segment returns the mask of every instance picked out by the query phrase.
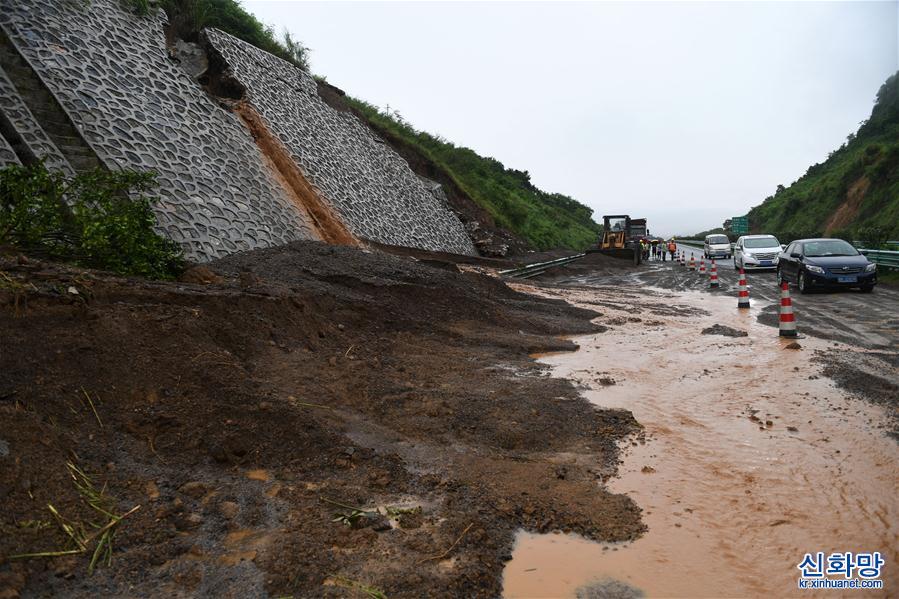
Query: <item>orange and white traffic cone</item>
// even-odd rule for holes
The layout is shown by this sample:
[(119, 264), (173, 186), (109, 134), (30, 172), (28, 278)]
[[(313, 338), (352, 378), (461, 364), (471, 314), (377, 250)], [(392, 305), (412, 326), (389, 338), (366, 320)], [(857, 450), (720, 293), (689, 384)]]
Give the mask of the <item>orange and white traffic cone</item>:
[(797, 332), (788, 283), (784, 281), (781, 285), (781, 299), (779, 321), (779, 336), (784, 337), (797, 337)]
[(683, 266), (684, 264), (683, 254), (683, 250), (679, 250), (678, 252), (678, 256), (677, 260), (679, 265)]
[(691, 253), (689, 264), (689, 270), (695, 271), (696, 269), (696, 265), (694, 255)]
[(716, 263), (714, 259), (711, 260), (709, 287), (712, 288), (718, 288), (719, 286)]
[(704, 256), (700, 261), (700, 266), (699, 271), (700, 275), (705, 275), (706, 273), (706, 269), (704, 260)]
[(742, 267), (739, 272), (739, 286), (738, 307), (739, 309), (746, 308), (750, 308), (749, 293), (745, 276), (745, 272)]

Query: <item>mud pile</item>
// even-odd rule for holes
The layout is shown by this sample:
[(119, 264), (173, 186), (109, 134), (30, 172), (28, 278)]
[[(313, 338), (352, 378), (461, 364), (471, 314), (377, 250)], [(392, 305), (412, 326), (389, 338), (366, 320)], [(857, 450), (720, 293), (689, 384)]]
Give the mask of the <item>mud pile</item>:
[[(0, 259), (0, 528), (0, 586), (22, 594), (249, 595), (347, 596), (349, 588), (371, 587), (392, 595), (497, 596), (499, 577), (516, 529), (574, 531), (597, 540), (631, 539), (642, 530), (638, 509), (628, 498), (603, 491), (596, 483), (616, 470), (615, 441), (637, 426), (627, 411), (593, 409), (567, 381), (551, 378), (526, 354), (574, 347), (557, 335), (602, 330), (589, 322), (593, 312), (515, 292), (495, 278), (424, 265), (409, 258), (309, 242), (231, 256), (187, 277), (196, 283), (157, 283), (127, 279), (9, 256)], [(47, 505), (76, 527), (105, 523), (75, 487), (68, 463), (84, 472), (118, 516), (140, 505), (116, 528), (111, 563), (87, 575), (91, 552), (55, 557), (12, 559), (17, 554), (71, 550), (73, 546)]]

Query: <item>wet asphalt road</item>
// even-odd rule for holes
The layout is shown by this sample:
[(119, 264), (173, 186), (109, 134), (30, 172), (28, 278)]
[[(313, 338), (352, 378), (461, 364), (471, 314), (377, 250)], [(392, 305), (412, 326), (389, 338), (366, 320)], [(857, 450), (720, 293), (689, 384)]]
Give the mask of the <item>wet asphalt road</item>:
[[(899, 288), (879, 284), (872, 293), (864, 294), (857, 290), (841, 290), (817, 292), (803, 295), (792, 284), (791, 294), (800, 344), (805, 336), (827, 340), (827, 350), (816, 349), (811, 359), (824, 366), (822, 373), (853, 394), (886, 407), (894, 423), (891, 434), (899, 442)], [(687, 314), (690, 309), (703, 310), (702, 302), (696, 301), (696, 292), (714, 294), (733, 302), (733, 321), (724, 316), (718, 324), (740, 328), (740, 311), (737, 307), (738, 275), (730, 261), (724, 261), (719, 268), (720, 287), (716, 291), (708, 288), (708, 278), (670, 261), (648, 261), (637, 267), (613, 265), (599, 260), (594, 266), (585, 260), (550, 271), (543, 280), (554, 285), (602, 289), (614, 288), (619, 304), (626, 304), (629, 297), (637, 304), (642, 295), (649, 293), (657, 297), (670, 295), (670, 309), (676, 313)], [(773, 336), (779, 323), (780, 291), (774, 271), (754, 271), (747, 274), (751, 306), (749, 313), (761, 324), (771, 326)], [(687, 255), (692, 251), (698, 260), (701, 249), (688, 248)], [(610, 302), (597, 300), (593, 302), (600, 309)], [(662, 307), (657, 305), (653, 313)]]
[[(891, 353), (899, 352), (899, 288), (880, 285), (871, 294), (864, 294), (857, 290), (839, 290), (818, 292), (802, 295), (793, 284), (791, 292), (799, 334), (806, 334), (868, 349)], [(680, 291), (706, 291), (711, 293), (732, 295), (736, 310), (738, 277), (731, 260), (717, 262), (720, 287), (716, 292), (708, 289), (708, 278), (670, 261), (661, 262), (651, 260), (636, 268), (607, 271), (567, 273), (564, 266), (551, 272), (555, 284), (600, 287), (611, 285), (650, 287)], [(776, 272), (772, 271), (748, 271), (747, 277), (752, 307), (756, 311), (759, 322), (777, 327), (780, 293), (776, 278)], [(697, 259), (697, 272), (702, 249), (682, 245), (688, 259), (691, 254)]]
[[(815, 336), (831, 339), (871, 349), (899, 351), (899, 289), (879, 285), (872, 294), (864, 294), (855, 289), (821, 291), (803, 295), (794, 284), (790, 289), (799, 329)], [(750, 288), (750, 300), (764, 303), (759, 322), (777, 326), (780, 294), (775, 271), (747, 271), (747, 282)], [(738, 283), (738, 273), (734, 268), (731, 259), (717, 263), (722, 288), (736, 296)], [(692, 253), (698, 262), (702, 255), (701, 249), (682, 246), (688, 258)], [(688, 271), (680, 275), (695, 278), (698, 284), (701, 275)], [(673, 268), (670, 263), (666, 263), (668, 268)]]

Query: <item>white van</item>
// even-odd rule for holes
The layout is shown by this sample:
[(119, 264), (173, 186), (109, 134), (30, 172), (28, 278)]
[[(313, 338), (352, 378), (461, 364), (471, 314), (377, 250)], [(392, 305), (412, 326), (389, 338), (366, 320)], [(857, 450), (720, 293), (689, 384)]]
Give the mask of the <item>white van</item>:
[(721, 234), (712, 234), (705, 237), (704, 248), (704, 254), (706, 259), (713, 259), (711, 258), (721, 259), (730, 258), (731, 254), (731, 246), (728, 236)]

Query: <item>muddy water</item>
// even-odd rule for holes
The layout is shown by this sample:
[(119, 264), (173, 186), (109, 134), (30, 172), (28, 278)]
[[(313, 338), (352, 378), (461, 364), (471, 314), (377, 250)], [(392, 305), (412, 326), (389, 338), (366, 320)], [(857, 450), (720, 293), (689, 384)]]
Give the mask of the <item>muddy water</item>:
[[(826, 342), (802, 338), (803, 350), (786, 350), (775, 329), (756, 324), (756, 309), (738, 314), (732, 299), (685, 292), (677, 300), (709, 311), (709, 316), (657, 319), (665, 325), (630, 323), (603, 334), (577, 338), (582, 350), (540, 358), (553, 367), (553, 374), (579, 381), (586, 386), (585, 396), (598, 406), (628, 408), (645, 428), (646, 442), (627, 445), (618, 477), (606, 482), (612, 491), (629, 494), (643, 509), (649, 533), (627, 545), (603, 545), (572, 536), (520, 534), (505, 573), (504, 593), (507, 598), (573, 596), (579, 587), (608, 579), (620, 581), (656, 597), (827, 595), (838, 596), (841, 592), (797, 590), (798, 564), (806, 552), (882, 552), (884, 591), (856, 590), (864, 596), (899, 596), (899, 444), (882, 434), (884, 415), (880, 409), (845, 396), (809, 362), (813, 350), (830, 347)], [(717, 322), (747, 331), (747, 338), (700, 335), (700, 330)], [(614, 378), (615, 386), (598, 384), (602, 377)]]

